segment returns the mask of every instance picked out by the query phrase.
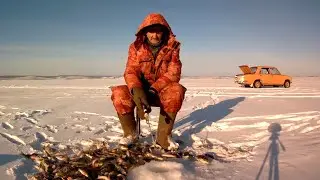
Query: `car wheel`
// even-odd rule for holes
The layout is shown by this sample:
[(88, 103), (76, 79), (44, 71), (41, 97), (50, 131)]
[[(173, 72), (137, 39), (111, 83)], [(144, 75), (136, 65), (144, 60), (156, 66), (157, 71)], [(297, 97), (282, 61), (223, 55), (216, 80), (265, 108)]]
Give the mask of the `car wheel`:
[(286, 88), (289, 88), (290, 86), (290, 81), (286, 80), (284, 83), (284, 87)]
[(254, 88), (261, 88), (262, 86), (261, 82), (258, 80), (256, 80), (253, 85)]

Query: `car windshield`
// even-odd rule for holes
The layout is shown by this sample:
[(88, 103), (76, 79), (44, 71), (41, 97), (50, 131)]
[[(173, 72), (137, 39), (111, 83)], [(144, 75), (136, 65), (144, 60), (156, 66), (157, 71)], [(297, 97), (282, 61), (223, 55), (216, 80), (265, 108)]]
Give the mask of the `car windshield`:
[(252, 74), (256, 73), (257, 67), (251, 67), (250, 70), (252, 73)]

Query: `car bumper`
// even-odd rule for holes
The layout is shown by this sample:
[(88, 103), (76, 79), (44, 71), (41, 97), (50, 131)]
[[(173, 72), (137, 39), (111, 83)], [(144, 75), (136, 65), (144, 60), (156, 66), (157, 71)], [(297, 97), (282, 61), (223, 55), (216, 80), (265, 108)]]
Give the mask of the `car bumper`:
[(245, 85), (249, 84), (248, 83), (247, 81), (243, 80), (235, 80), (234, 82), (238, 84)]

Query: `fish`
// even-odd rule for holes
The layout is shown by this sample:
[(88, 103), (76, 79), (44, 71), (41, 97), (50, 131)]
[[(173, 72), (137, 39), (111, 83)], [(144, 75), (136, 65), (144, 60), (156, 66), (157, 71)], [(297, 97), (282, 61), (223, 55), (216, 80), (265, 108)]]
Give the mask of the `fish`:
[(197, 161), (207, 164), (209, 164), (209, 160), (206, 156), (202, 155), (198, 155), (195, 157)]
[(68, 161), (69, 160), (67, 156), (56, 156), (56, 160), (57, 159), (60, 161)]
[(110, 178), (106, 176), (98, 176), (97, 179), (100, 180), (110, 180)]
[(86, 177), (89, 177), (88, 173), (84, 170), (79, 168), (78, 171), (83, 175)]
[(165, 161), (174, 158), (185, 158), (189, 160), (194, 160), (208, 164), (211, 159), (215, 159), (215, 156), (210, 154), (197, 154), (191, 151), (187, 151), (177, 150), (167, 151), (154, 145), (142, 143), (137, 143), (127, 146), (117, 146), (112, 148), (106, 143), (102, 143), (98, 141), (93, 141), (93, 144), (88, 148), (83, 149), (77, 146), (63, 149), (56, 149), (52, 146), (48, 145), (42, 147), (42, 152), (29, 154), (21, 154), (26, 158), (30, 159), (36, 163), (35, 168), (38, 172), (32, 176), (36, 179), (99, 179), (103, 180), (108, 179), (126, 179), (129, 170), (142, 165), (153, 160), (158, 161)]
[(205, 156), (212, 159), (216, 159), (216, 156), (214, 154), (206, 153), (203, 155)]
[(120, 149), (125, 151), (129, 149), (127, 148), (129, 147), (121, 145), (120, 148)]
[(164, 159), (164, 158), (157, 156), (151, 153), (147, 153), (143, 156), (145, 157), (157, 160), (163, 161)]
[(177, 158), (177, 154), (171, 154), (167, 153), (165, 154), (161, 154), (162, 157), (171, 158)]
[(118, 174), (117, 177), (117, 179), (121, 180), (125, 180), (127, 178), (122, 174)]

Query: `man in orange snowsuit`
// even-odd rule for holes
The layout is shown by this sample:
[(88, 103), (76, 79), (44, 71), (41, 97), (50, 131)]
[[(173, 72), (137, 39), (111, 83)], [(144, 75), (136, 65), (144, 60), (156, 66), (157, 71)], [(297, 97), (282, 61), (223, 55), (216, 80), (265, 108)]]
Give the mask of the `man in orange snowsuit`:
[(151, 106), (160, 107), (160, 112), (157, 132), (156, 137), (156, 143), (166, 150), (171, 144), (171, 133), (177, 113), (181, 108), (184, 99), (186, 88), (179, 84), (181, 76), (181, 71), (182, 65), (180, 59), (180, 44), (176, 39), (169, 25), (163, 16), (157, 13), (151, 13), (145, 17), (136, 34), (136, 39), (129, 47), (128, 57), (124, 74), (126, 85), (121, 85), (112, 87), (112, 94), (111, 98), (114, 106), (117, 113), (124, 133), (124, 138), (119, 143), (128, 144), (137, 139), (136, 124), (134, 113), (134, 108), (137, 107), (139, 118), (144, 119), (144, 111), (151, 112)]

